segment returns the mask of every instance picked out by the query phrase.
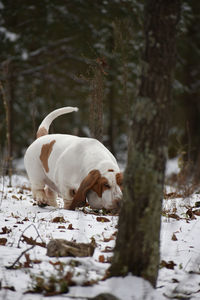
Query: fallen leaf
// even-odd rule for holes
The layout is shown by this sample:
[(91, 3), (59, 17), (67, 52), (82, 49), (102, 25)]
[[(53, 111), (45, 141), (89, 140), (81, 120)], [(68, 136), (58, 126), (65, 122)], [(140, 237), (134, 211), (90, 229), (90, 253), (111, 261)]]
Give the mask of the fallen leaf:
[(24, 222), (22, 221), (17, 221), (16, 224), (24, 224)]
[(98, 217), (95, 219), (99, 222), (110, 222), (110, 220), (108, 218), (104, 217)]
[(191, 220), (197, 219), (196, 218), (193, 211), (192, 212), (192, 208), (191, 208), (187, 210), (186, 215), (188, 215)]
[(104, 250), (100, 251), (102, 252), (107, 253), (113, 252), (113, 247), (106, 246)]
[(99, 258), (99, 262), (102, 263), (111, 263), (112, 257), (109, 257), (105, 258), (104, 255), (100, 255)]
[(82, 286), (87, 286), (85, 287), (89, 286), (92, 286), (97, 283), (98, 283), (98, 280), (91, 279), (93, 280), (83, 282)]
[(63, 225), (60, 225), (59, 224), (58, 229), (65, 229), (67, 228)]
[(22, 235), (22, 239), (23, 238), (22, 242), (25, 242), (30, 245), (34, 245), (39, 246), (45, 248), (46, 248), (46, 243), (42, 242), (38, 242), (31, 237), (30, 238), (25, 236), (26, 235)]
[(49, 261), (50, 264), (54, 266), (61, 266), (62, 265), (63, 267), (63, 263), (59, 261), (53, 262), (54, 261)]
[(55, 223), (66, 223), (66, 222), (63, 216), (59, 216), (54, 218), (53, 218), (52, 222)]
[(174, 241), (177, 241), (178, 240), (174, 232), (171, 239)]
[(12, 195), (12, 198), (18, 200), (20, 199), (15, 195)]
[(7, 241), (7, 239), (5, 238), (0, 238), (0, 245), (5, 246), (5, 245)]
[(68, 227), (69, 230), (74, 230), (73, 225), (71, 224), (69, 224)]
[(2, 232), (0, 232), (0, 234), (7, 234), (11, 232), (12, 230), (8, 228), (5, 226), (6, 227), (2, 227)]
[(169, 214), (168, 213), (167, 217), (177, 219), (175, 220), (180, 220), (180, 218), (177, 214), (173, 213)]
[(181, 198), (184, 196), (176, 192), (172, 192), (170, 193), (165, 193), (164, 195), (164, 199), (170, 199)]
[(179, 283), (179, 280), (175, 278), (172, 278), (172, 282), (175, 283)]
[(26, 268), (31, 268), (32, 266), (31, 262), (32, 262), (30, 259), (30, 254), (26, 253), (25, 256), (26, 260), (23, 265), (25, 269)]
[(196, 209), (198, 210), (194, 210), (193, 212), (196, 216), (200, 216), (200, 209)]
[(105, 262), (105, 258), (104, 255), (100, 255), (99, 258), (99, 262), (104, 263)]
[(109, 241), (114, 240), (114, 238), (112, 235), (110, 238), (104, 238), (103, 242), (111, 242)]
[(110, 242), (110, 241), (115, 239), (115, 234), (112, 235), (108, 238), (104, 237), (104, 240), (102, 241), (106, 242)]
[(178, 264), (176, 264), (172, 261), (165, 262), (167, 261), (163, 260), (162, 260), (160, 264), (160, 267), (163, 268), (164, 267), (168, 269), (174, 269), (174, 267)]
[(39, 264), (43, 261), (36, 259), (35, 259), (31, 261), (35, 264)]
[(14, 286), (4, 286), (1, 288), (15, 292), (16, 290)]

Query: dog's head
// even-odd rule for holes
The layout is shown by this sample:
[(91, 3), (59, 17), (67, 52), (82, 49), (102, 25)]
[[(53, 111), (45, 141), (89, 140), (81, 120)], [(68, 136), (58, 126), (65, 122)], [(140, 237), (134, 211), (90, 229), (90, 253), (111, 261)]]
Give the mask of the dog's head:
[(122, 196), (122, 173), (117, 172), (109, 168), (103, 175), (97, 170), (93, 170), (85, 177), (76, 193), (73, 201), (71, 207), (73, 209), (78, 206), (85, 202), (86, 196), (91, 207), (97, 209), (104, 208), (112, 210), (119, 209)]

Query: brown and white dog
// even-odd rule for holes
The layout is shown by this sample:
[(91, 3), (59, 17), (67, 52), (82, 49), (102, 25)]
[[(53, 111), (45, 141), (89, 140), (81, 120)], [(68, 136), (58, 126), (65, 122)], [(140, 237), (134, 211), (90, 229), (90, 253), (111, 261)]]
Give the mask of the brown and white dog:
[(56, 198), (58, 193), (63, 198), (64, 204), (64, 208), (69, 209), (73, 209), (84, 204), (87, 198), (89, 203), (92, 208), (118, 209), (122, 196), (122, 174), (118, 166), (116, 159), (106, 147), (96, 139), (79, 137), (65, 134), (48, 134), (50, 124), (57, 116), (79, 110), (74, 107), (63, 107), (52, 112), (44, 119), (39, 127), (37, 134), (37, 139), (30, 145), (25, 154), (24, 160), (26, 170), (30, 181), (33, 196), (39, 205), (46, 205), (57, 206)]

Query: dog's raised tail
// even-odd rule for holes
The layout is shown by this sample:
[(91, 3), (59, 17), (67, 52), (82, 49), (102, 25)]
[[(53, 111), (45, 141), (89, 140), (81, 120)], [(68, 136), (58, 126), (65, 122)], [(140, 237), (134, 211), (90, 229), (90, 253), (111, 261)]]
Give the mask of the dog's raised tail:
[(73, 112), (74, 111), (78, 111), (78, 108), (76, 107), (62, 107), (64, 108), (57, 109), (53, 111), (45, 117), (45, 118), (40, 125), (37, 132), (36, 137), (37, 138), (41, 137), (42, 136), (47, 135), (49, 132), (49, 128), (54, 119), (61, 115)]

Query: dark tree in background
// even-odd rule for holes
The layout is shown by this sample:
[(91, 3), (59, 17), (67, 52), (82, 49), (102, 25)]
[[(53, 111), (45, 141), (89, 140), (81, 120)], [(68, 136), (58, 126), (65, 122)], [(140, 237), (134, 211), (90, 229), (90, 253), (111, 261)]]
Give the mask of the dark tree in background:
[(182, 169), (182, 179), (186, 178), (182, 184), (187, 184), (188, 179), (193, 179), (193, 183), (199, 184), (200, 172), (200, 100), (199, 102), (200, 94), (200, 64), (198, 63), (200, 59), (200, 55), (199, 51), (200, 47), (200, 33), (199, 29), (200, 17), (200, 1), (191, 0), (189, 1), (183, 1), (182, 10), (182, 15), (180, 27), (181, 33), (179, 36), (177, 46), (179, 54), (178, 55), (176, 73), (176, 80), (174, 84), (175, 91), (175, 95), (173, 103), (173, 107), (170, 136), (171, 141), (169, 151), (170, 158), (178, 154), (183, 159), (179, 161)]
[[(93, 86), (93, 95), (90, 87), (100, 74), (96, 73), (89, 83), (88, 74), (98, 59), (105, 59), (108, 65), (103, 94), (104, 110), (98, 105), (97, 115), (93, 118), (99, 117), (98, 122), (104, 118), (104, 128), (98, 132), (98, 123), (91, 135), (100, 136), (106, 146), (116, 153), (116, 149), (121, 151), (126, 148), (123, 138), (128, 121), (125, 115), (125, 107), (123, 101), (123, 71), (121, 49), (115, 45), (118, 36), (115, 32), (116, 22), (120, 19), (123, 38), (122, 43), (126, 45), (126, 55), (128, 63), (136, 64), (137, 59), (141, 46), (136, 38), (139, 37), (140, 29), (139, 21), (143, 5), (138, 4), (138, 0), (89, 1), (77, 0), (63, 2), (59, 0), (50, 1), (2, 0), (0, 4), (0, 39), (1, 43), (0, 60), (0, 80), (4, 88), (7, 82), (11, 88), (13, 111), (12, 145), (14, 158), (23, 156), (23, 151), (33, 140), (33, 132), (47, 113), (61, 106), (79, 106), (79, 112), (77, 116), (71, 115), (62, 117), (53, 123), (54, 132), (72, 133), (72, 129), (77, 128), (77, 134), (83, 136), (89, 135), (90, 107), (90, 98), (96, 99), (97, 93), (99, 94), (98, 86)], [(5, 111), (0, 98), (0, 111), (4, 112), (0, 116), (0, 143), (1, 149), (5, 148), (6, 133)], [(129, 88), (127, 92), (128, 98), (134, 89), (137, 72), (131, 65), (127, 64), (127, 77), (126, 82)], [(10, 66), (8, 75), (3, 71), (6, 64)], [(129, 51), (134, 43), (136, 47), (134, 53)]]
[(145, 49), (142, 76), (138, 95), (133, 104), (132, 124), (130, 136), (128, 156), (128, 164), (125, 172), (124, 189), (124, 203), (120, 213), (119, 224), (119, 228), (113, 260), (110, 270), (111, 275), (125, 275), (129, 272), (147, 279), (155, 286), (160, 258), (159, 253), (159, 242), (161, 210), (163, 192), (164, 174), (167, 151), (168, 125), (169, 111), (171, 96), (173, 73), (175, 66), (175, 41), (180, 11), (180, 0), (146, 0), (144, 29), (145, 33)]
[[(90, 1), (76, 0), (62, 2), (58, 0), (51, 1), (1, 0), (0, 5), (0, 40), (1, 44), (0, 59), (0, 81), (5, 91), (10, 88), (6, 99), (10, 99), (11, 116), (11, 146), (13, 159), (23, 156), (24, 150), (33, 140), (38, 125), (48, 112), (65, 105), (79, 106), (79, 114), (66, 116), (54, 122), (52, 127), (55, 132), (73, 133), (72, 130), (76, 127), (76, 133), (83, 136), (89, 136), (89, 110), (91, 95), (91, 83), (83, 78), (88, 78), (88, 72), (98, 58), (105, 59), (107, 64), (103, 95), (103, 117), (98, 118), (104, 121), (103, 132), (103, 143), (116, 155), (117, 159), (124, 159), (127, 148), (127, 129), (129, 122), (129, 108), (137, 92), (137, 80), (141, 73), (139, 62), (143, 46), (142, 31), (144, 0), (106, 0)], [(199, 28), (199, 1), (191, 0), (182, 0), (182, 16), (180, 24), (180, 33), (178, 37), (178, 57), (175, 75), (173, 109), (171, 116), (169, 153), (170, 159), (183, 152), (185, 163), (190, 162), (192, 172), (200, 170), (198, 162), (199, 158), (200, 112), (198, 99), (200, 95), (199, 80), (200, 69), (199, 62), (200, 33)], [(6, 129), (6, 122), (4, 105), (0, 93), (0, 142), (1, 154), (5, 153)], [(9, 65), (8, 73), (5, 71)], [(199, 178), (198, 171), (196, 177)]]

